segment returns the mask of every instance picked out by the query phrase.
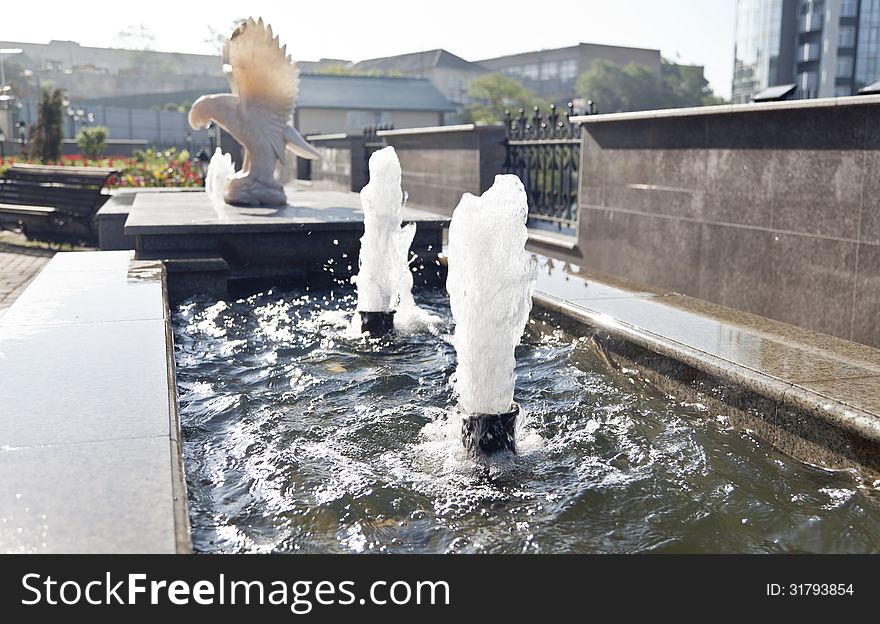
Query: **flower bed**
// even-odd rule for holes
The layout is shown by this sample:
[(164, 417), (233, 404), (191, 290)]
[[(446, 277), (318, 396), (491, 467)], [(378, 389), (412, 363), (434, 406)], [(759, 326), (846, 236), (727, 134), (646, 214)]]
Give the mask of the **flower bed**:
[(49, 164), (68, 166), (78, 166), (111, 167), (119, 170), (119, 174), (108, 180), (108, 186), (113, 188), (120, 187), (196, 187), (204, 184), (198, 165), (194, 164), (187, 150), (179, 151), (173, 148), (168, 150), (156, 150), (136, 151), (133, 157), (111, 156), (94, 160), (87, 160), (83, 155), (66, 155), (58, 162), (44, 163), (23, 158), (12, 158), (0, 159), (0, 176), (14, 163)]

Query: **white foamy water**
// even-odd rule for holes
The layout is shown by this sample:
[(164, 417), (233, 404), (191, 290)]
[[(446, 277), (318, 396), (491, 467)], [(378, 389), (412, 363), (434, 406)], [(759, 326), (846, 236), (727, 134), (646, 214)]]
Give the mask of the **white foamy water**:
[(231, 155), (222, 153), (222, 149), (218, 147), (210, 160), (205, 179), (205, 185), (206, 191), (216, 211), (220, 211), (225, 207), (226, 202), (224, 197), (228, 178), (234, 174), (235, 170)]
[(395, 311), (395, 328), (404, 331), (413, 331), (423, 326), (431, 326), (440, 320), (416, 306), (412, 295), (413, 277), (409, 265), (410, 248), (416, 232), (416, 224), (412, 223), (402, 226), (402, 210), (406, 199), (401, 187), (401, 167), (394, 148), (389, 146), (373, 153), (369, 161), (370, 181), (362, 190), (360, 194), (364, 216), (365, 232), (361, 240), (358, 275), (353, 278), (358, 294), (357, 311)]
[(449, 250), (447, 288), (455, 324), (453, 342), (457, 355), (457, 365), (453, 384), (462, 411), (473, 414), (493, 414), (509, 412), (513, 401), (515, 378), (515, 349), (521, 339), (532, 305), (532, 295), (537, 275), (535, 261), (525, 250), (527, 235), (526, 221), (528, 209), (526, 193), (520, 179), (514, 175), (497, 175), (492, 187), (479, 197), (466, 193), (453, 213), (449, 233)]

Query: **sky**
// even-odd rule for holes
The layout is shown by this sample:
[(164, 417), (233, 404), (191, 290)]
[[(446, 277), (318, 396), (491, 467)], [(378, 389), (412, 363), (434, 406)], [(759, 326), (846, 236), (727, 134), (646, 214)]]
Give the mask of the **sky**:
[(729, 98), (733, 65), (734, 0), (588, 0), (544, 2), (513, 0), (300, 0), (274, 1), (186, 0), (171, 2), (164, 0), (89, 0), (82, 2), (47, 0), (35, 3), (16, 3), (10, 19), (0, 20), (0, 40), (45, 43), (52, 39), (71, 40), (98, 47), (120, 45), (120, 33), (144, 30), (154, 35), (149, 47), (156, 50), (212, 54), (211, 30), (228, 34), (237, 18), (262, 16), (274, 29), (295, 59), (316, 60), (323, 57), (357, 60), (442, 47), (470, 61), (519, 52), (567, 46), (583, 42), (659, 49), (669, 60), (705, 66), (705, 75), (716, 93)]

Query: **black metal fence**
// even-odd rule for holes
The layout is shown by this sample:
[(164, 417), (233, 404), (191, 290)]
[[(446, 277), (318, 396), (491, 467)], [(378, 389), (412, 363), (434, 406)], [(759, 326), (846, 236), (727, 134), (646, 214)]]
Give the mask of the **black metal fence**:
[[(527, 112), (520, 108), (516, 116), (507, 110), (505, 120), (507, 136), (504, 172), (516, 174), (523, 182), (529, 200), (529, 225), (533, 227), (548, 227), (562, 231), (576, 228), (577, 218), (579, 168), (581, 142), (580, 125), (569, 120), (574, 113), (573, 104), (569, 103), (566, 111), (561, 111), (552, 104), (545, 115), (536, 107)], [(588, 101), (587, 113), (595, 113), (595, 107)]]

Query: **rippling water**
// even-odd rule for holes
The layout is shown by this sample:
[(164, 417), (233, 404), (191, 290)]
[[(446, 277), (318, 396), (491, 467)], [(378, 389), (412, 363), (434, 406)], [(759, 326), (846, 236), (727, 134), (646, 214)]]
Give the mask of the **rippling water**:
[(744, 431), (735, 430), (701, 406), (678, 403), (633, 376), (607, 369), (583, 341), (572, 341), (540, 321), (532, 321), (518, 353), (517, 400), (529, 414), (519, 433), (520, 457), (478, 466), (463, 457), (448, 412), (453, 406), (449, 381), (456, 359), (447, 338), (451, 328), (447, 299), (439, 293), (419, 296), (417, 303), (446, 319), (438, 334), (414, 334), (383, 342), (352, 335), (347, 324), (356, 303), (351, 289), (332, 292), (272, 291), (238, 300), (191, 299), (175, 308), (174, 327), (182, 426), (194, 545), (198, 552), (871, 552), (880, 551), (880, 495), (859, 485), (849, 472), (822, 470), (786, 457)]

